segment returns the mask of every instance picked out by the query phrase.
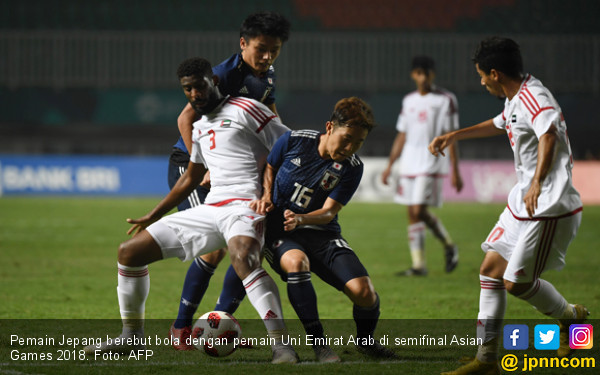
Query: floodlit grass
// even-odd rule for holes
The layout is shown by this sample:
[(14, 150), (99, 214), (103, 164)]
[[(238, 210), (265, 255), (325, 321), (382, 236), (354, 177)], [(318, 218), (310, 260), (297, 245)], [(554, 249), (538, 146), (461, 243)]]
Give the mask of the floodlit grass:
[[(331, 365), (316, 364), (310, 346), (296, 346), (302, 362), (293, 366), (275, 366), (270, 364), (270, 349), (266, 347), (238, 351), (225, 359), (215, 359), (196, 352), (176, 352), (168, 346), (153, 346), (154, 356), (147, 360), (78, 360), (56, 361), (56, 351), (62, 347), (24, 346), (11, 341), (11, 335), (34, 337), (68, 332), (69, 319), (84, 319), (73, 322), (74, 335), (105, 337), (118, 335), (120, 325), (116, 291), (116, 256), (118, 244), (127, 238), (125, 218), (141, 216), (156, 203), (159, 199), (5, 198), (0, 199), (0, 319), (0, 373), (80, 374), (146, 373), (150, 374), (231, 372), (271, 374), (290, 373), (314, 374), (321, 373), (431, 374), (456, 367), (457, 348), (395, 347), (402, 360), (381, 362), (370, 360), (361, 355), (350, 345), (333, 346), (345, 362)], [(381, 322), (377, 334), (393, 338), (412, 330), (414, 335), (435, 334), (427, 330), (444, 319), (457, 326), (470, 325), (477, 315), (479, 291), (478, 271), (483, 255), (480, 247), (505, 205), (449, 204), (436, 212), (460, 248), (460, 264), (452, 274), (443, 272), (443, 253), (441, 245), (429, 234), (426, 241), (429, 276), (425, 278), (399, 278), (393, 274), (411, 266), (406, 235), (406, 208), (392, 204), (350, 203), (340, 214), (343, 234), (368, 270), (381, 300)], [(552, 271), (544, 274), (570, 302), (584, 303), (594, 315), (600, 311), (600, 289), (595, 277), (600, 263), (600, 206), (584, 208), (582, 225), (568, 252), (566, 268), (561, 272)], [(170, 323), (176, 316), (183, 279), (189, 264), (170, 259), (150, 266), (151, 290), (146, 307), (147, 333), (166, 337)], [(319, 300), (319, 307), (328, 335), (347, 337), (353, 333), (352, 306), (346, 296), (313, 277)], [(249, 302), (244, 301), (235, 315), (242, 323), (246, 337), (265, 335), (256, 314)], [(509, 295), (506, 318), (519, 320), (538, 319), (552, 324), (526, 303)], [(202, 313), (213, 309), (229, 262), (225, 260), (218, 269), (198, 311)], [(279, 284), (285, 318), (290, 320), (290, 333), (301, 337), (303, 332), (287, 299), (285, 286), (265, 262), (264, 266)], [(55, 354), (52, 361), (11, 360), (12, 350), (37, 353), (50, 350)], [(577, 352), (578, 357), (591, 355), (599, 362), (598, 349)], [(538, 369), (539, 373), (565, 373), (564, 369)], [(570, 368), (566, 373), (596, 373), (596, 371)], [(532, 355), (552, 355), (548, 352), (533, 351)], [(463, 335), (475, 336), (474, 326)], [(471, 346), (466, 348), (465, 354), (473, 354), (475, 349)]]

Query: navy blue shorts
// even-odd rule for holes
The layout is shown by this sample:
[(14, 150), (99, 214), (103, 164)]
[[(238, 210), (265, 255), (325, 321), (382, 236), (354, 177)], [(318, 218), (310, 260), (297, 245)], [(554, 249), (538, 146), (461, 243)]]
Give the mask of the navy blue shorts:
[[(287, 274), (281, 269), (280, 260), (284, 253), (293, 249), (302, 250), (307, 256), (310, 263), (310, 270), (324, 281), (342, 292), (346, 283), (356, 277), (368, 276), (368, 272), (343, 237), (338, 233), (312, 229), (301, 229), (291, 232), (281, 232), (275, 228), (269, 235), (269, 229), (267, 229), (267, 238), (265, 256), (273, 269), (281, 276), (282, 280), (287, 282)], [(271, 226), (267, 223), (267, 228)]]
[[(210, 190), (199, 185), (188, 197), (177, 206), (178, 210), (180, 211), (203, 204), (207, 195)], [(168, 181), (169, 187), (171, 190), (181, 176), (187, 169), (187, 163), (184, 167), (182, 163), (177, 163), (172, 160), (174, 158), (169, 159), (168, 174)]]

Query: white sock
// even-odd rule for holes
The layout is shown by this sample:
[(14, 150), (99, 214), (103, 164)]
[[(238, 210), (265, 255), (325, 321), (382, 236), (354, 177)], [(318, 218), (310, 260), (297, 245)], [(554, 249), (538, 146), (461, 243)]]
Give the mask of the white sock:
[(248, 298), (262, 319), (268, 332), (269, 336), (277, 340), (281, 340), (282, 335), (286, 333), (279, 293), (276, 283), (262, 267), (259, 267), (244, 279), (243, 282)]
[(408, 226), (408, 230), (409, 246), (411, 255), (412, 263), (412, 268), (417, 269), (426, 269), (425, 252), (424, 246), (425, 238), (425, 231), (426, 227), (424, 222), (417, 222), (419, 223), (412, 224)]
[(506, 291), (503, 280), (480, 275), (480, 293), (479, 310), (477, 324), (477, 338), (483, 340), (483, 345), (478, 346), (477, 359), (483, 362), (492, 362), (497, 360), (498, 352), (498, 338), (505, 313), (506, 307)]
[(148, 266), (136, 267), (130, 267), (118, 264), (118, 282), (117, 291), (121, 316), (123, 323), (123, 335), (129, 336), (134, 335), (143, 335), (143, 330), (145, 307), (145, 302), (149, 293), (150, 283), (148, 270)]
[(434, 236), (442, 242), (444, 246), (448, 246), (452, 244), (452, 241), (447, 231), (439, 218), (430, 213), (432, 219), (427, 225), (431, 231)]
[(556, 289), (552, 284), (542, 279), (534, 281), (533, 286), (527, 291), (517, 297), (526, 301), (539, 311), (546, 315), (559, 319), (571, 318), (571, 316), (566, 316), (564, 314), (571, 315), (573, 311), (566, 300)]

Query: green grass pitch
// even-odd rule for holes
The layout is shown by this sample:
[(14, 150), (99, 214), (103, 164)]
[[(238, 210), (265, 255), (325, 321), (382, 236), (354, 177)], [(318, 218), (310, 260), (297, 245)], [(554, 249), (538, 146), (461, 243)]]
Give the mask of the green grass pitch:
[[(296, 346), (302, 362), (296, 365), (271, 366), (269, 347), (239, 350), (227, 358), (215, 359), (197, 352), (177, 352), (166, 346), (155, 346), (152, 359), (79, 361), (77, 346), (72, 359), (56, 361), (58, 346), (22, 345), (11, 341), (11, 335), (44, 337), (45, 332), (68, 332), (72, 319), (78, 319), (72, 325), (89, 328), (84, 334), (97, 337), (116, 336), (120, 328), (116, 289), (116, 256), (118, 244), (127, 238), (125, 218), (142, 216), (159, 199), (65, 198), (14, 198), (2, 197), (0, 203), (0, 374), (81, 374), (145, 373), (151, 374), (231, 372), (273, 374), (359, 373), (388, 374), (434, 374), (457, 367), (458, 354), (475, 354), (473, 345), (463, 349), (391, 346), (400, 356), (401, 360), (378, 362), (365, 358), (349, 345), (334, 346), (344, 362), (340, 364), (323, 365), (315, 363), (310, 346)], [(381, 322), (376, 334), (394, 337), (408, 330), (417, 335), (429, 332), (428, 327), (443, 324), (466, 325), (464, 335), (475, 336), (474, 321), (477, 315), (479, 291), (478, 268), (483, 256), (480, 245), (496, 221), (504, 205), (446, 203), (443, 209), (433, 210), (442, 220), (460, 249), (460, 264), (452, 274), (443, 272), (443, 253), (441, 245), (428, 233), (426, 241), (429, 276), (425, 278), (399, 278), (393, 274), (410, 266), (406, 234), (406, 208), (393, 204), (350, 203), (340, 214), (343, 234), (367, 268), (381, 299)], [(596, 277), (600, 264), (600, 206), (584, 207), (582, 224), (576, 239), (570, 246), (565, 269), (561, 272), (551, 271), (544, 274), (569, 301), (586, 304), (594, 317), (600, 312), (600, 289)], [(164, 336), (176, 314), (184, 276), (189, 264), (172, 259), (150, 265), (151, 289), (146, 306), (147, 332)], [(353, 332), (352, 307), (347, 297), (313, 277), (320, 310), (328, 334), (350, 336)], [(554, 323), (518, 299), (508, 295), (507, 319), (538, 320), (548, 324)], [(213, 309), (229, 262), (224, 260), (217, 271), (198, 311), (202, 313)], [(265, 262), (264, 266), (279, 284), (285, 316), (293, 335), (301, 336), (302, 330), (287, 297), (285, 286)], [(242, 322), (245, 335), (265, 335), (256, 319), (245, 328), (243, 321), (258, 318), (249, 301), (244, 301), (235, 315)], [(21, 353), (53, 350), (53, 361), (11, 359), (13, 349)], [(571, 374), (596, 373), (600, 363), (593, 369), (536, 369), (539, 374)], [(599, 363), (600, 339), (596, 339), (596, 349), (576, 352), (576, 357), (592, 357)], [(553, 354), (548, 352), (532, 351), (529, 357)]]

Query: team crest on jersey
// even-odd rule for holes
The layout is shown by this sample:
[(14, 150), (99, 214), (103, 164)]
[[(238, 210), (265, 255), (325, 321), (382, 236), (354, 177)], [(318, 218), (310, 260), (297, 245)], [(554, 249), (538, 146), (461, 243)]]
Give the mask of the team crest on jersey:
[(328, 170), (324, 174), (321, 180), (320, 184), (321, 188), (327, 191), (332, 189), (336, 186), (340, 179), (340, 176)]
[(270, 77), (267, 78), (268, 83), (272, 85), (273, 83), (273, 79)]
[(220, 127), (227, 127), (231, 125), (231, 120), (222, 120), (220, 124)]
[(513, 114), (511, 117), (511, 123), (515, 123), (517, 122), (517, 118), (516, 114)]

